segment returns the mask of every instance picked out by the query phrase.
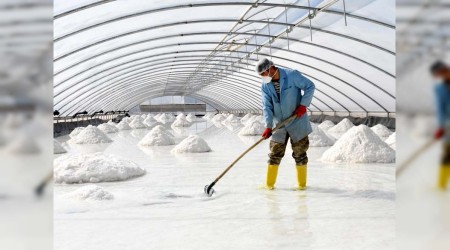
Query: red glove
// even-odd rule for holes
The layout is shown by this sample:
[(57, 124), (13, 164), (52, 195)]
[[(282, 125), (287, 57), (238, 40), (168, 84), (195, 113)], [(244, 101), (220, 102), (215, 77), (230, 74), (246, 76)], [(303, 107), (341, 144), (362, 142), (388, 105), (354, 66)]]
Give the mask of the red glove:
[(435, 139), (439, 139), (443, 137), (444, 133), (445, 132), (443, 128), (438, 128), (440, 129), (437, 129), (434, 135)]
[(269, 138), (272, 134), (272, 129), (270, 128), (266, 128), (263, 133), (262, 136), (264, 139), (265, 139)]
[(307, 110), (305, 106), (301, 105), (299, 106), (298, 106), (294, 112), (297, 116), (297, 117), (301, 117), (302, 115), (306, 113)]

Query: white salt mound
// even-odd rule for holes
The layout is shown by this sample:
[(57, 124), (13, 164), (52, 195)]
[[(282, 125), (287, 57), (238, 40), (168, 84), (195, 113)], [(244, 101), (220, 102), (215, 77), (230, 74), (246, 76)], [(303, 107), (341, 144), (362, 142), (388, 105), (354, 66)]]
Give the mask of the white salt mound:
[(116, 127), (120, 130), (128, 130), (132, 129), (129, 125), (127, 121), (125, 120), (123, 120), (117, 124)]
[(328, 132), (333, 133), (342, 133), (346, 132), (353, 127), (354, 127), (354, 124), (348, 119), (346, 118), (344, 119), (336, 125), (328, 130)]
[(62, 196), (62, 198), (78, 200), (89, 201), (95, 201), (110, 200), (114, 199), (114, 198), (113, 194), (112, 194), (101, 187), (93, 184), (92, 184), (81, 187), (74, 191), (69, 193)]
[(72, 143), (81, 144), (87, 144), (108, 143), (113, 141), (108, 137), (108, 136), (95, 126), (89, 125), (84, 129), (75, 137), (69, 140), (68, 142)]
[(139, 118), (133, 119), (129, 124), (129, 126), (133, 129), (137, 129), (146, 128), (147, 126), (142, 122), (140, 116)]
[(381, 124), (378, 124), (372, 127), (371, 128), (373, 132), (383, 139), (385, 139), (390, 136), (393, 132), (391, 131), (385, 126)]
[(67, 151), (58, 141), (54, 139), (54, 151), (53, 149), (54, 154), (62, 154), (67, 152)]
[(246, 120), (247, 122), (252, 116), (253, 118), (253, 114), (247, 113), (249, 114), (247, 114), (241, 118), (240, 122), (243, 124), (245, 124)]
[(396, 148), (396, 134), (395, 132), (391, 134), (385, 141), (385, 144), (386, 142), (389, 146), (395, 150)]
[(261, 135), (265, 129), (265, 126), (260, 122), (256, 120), (255, 121), (248, 123), (247, 121), (247, 125), (240, 130), (239, 135), (244, 136), (250, 136)]
[(320, 125), (317, 126), (324, 131), (328, 131), (331, 128), (335, 126), (335, 124), (333, 122), (329, 120), (327, 120), (323, 121)]
[(227, 124), (236, 124), (240, 122), (238, 121), (240, 121), (238, 117), (233, 114), (230, 114), (226, 119), (222, 121), (222, 123)]
[(40, 153), (41, 151), (37, 143), (34, 138), (28, 135), (22, 134), (24, 135), (20, 135), (16, 138), (8, 145), (6, 150), (8, 153), (17, 154), (21, 154), (26, 155), (31, 154), (29, 155)]
[(341, 137), (331, 148), (324, 152), (321, 159), (326, 162), (347, 163), (393, 163), (395, 160), (395, 151), (379, 138), (370, 128), (365, 125), (360, 125), (352, 128)]
[(211, 151), (211, 149), (206, 142), (206, 141), (197, 135), (190, 135), (171, 150), (172, 153), (200, 153), (207, 152)]
[(121, 181), (146, 174), (145, 170), (132, 161), (121, 159), (114, 155), (107, 155), (100, 153), (93, 153), (95, 154), (73, 155), (65, 155), (54, 160), (54, 179), (56, 183), (65, 183), (69, 184), (74, 183), (86, 183), (90, 182), (93, 183), (102, 182)]
[(138, 144), (140, 146), (159, 146), (174, 145), (175, 143), (173, 136), (166, 129), (160, 125), (154, 127), (151, 131), (144, 136)]
[(99, 125), (96, 127), (106, 134), (113, 133), (114, 133), (118, 132), (118, 128), (114, 125), (108, 123), (104, 123)]
[(313, 125), (312, 128), (313, 128), (313, 132), (308, 135), (309, 139), (309, 145), (312, 147), (325, 147), (334, 145), (335, 141), (335, 139), (329, 136), (320, 128), (316, 125)]
[(219, 123), (226, 119), (226, 116), (223, 114), (218, 114), (216, 115), (212, 118), (213, 123), (214, 122), (218, 122)]
[(155, 124), (156, 122), (157, 124), (157, 120), (154, 117), (150, 116), (149, 116), (142, 122), (146, 125), (150, 127), (151, 126)]
[(69, 134), (70, 138), (73, 138), (77, 136), (84, 128), (85, 127), (77, 127)]
[(194, 114), (190, 113), (186, 116), (186, 120), (190, 122), (196, 121), (197, 119), (197, 118)]
[(264, 124), (264, 121), (263, 116), (259, 115), (257, 115), (250, 117), (244, 124), (244, 126), (247, 126), (251, 124), (255, 121), (259, 122), (260, 123)]
[(177, 127), (187, 127), (191, 126), (191, 122), (187, 121), (186, 118), (182, 117), (178, 118), (177, 118), (173, 124), (172, 125), (172, 126)]

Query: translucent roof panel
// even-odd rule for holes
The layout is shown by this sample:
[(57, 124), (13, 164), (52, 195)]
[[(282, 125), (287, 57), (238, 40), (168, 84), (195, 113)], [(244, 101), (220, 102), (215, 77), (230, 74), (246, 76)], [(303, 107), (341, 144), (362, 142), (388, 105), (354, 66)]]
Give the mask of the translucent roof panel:
[(102, 1), (56, 0), (54, 12), (54, 108), (64, 115), (70, 115), (85, 110), (91, 113), (96, 111), (127, 110), (149, 99), (164, 96), (189, 96), (200, 100), (221, 111), (261, 112), (260, 78), (254, 71), (254, 64), (260, 57), (270, 57), (279, 66), (297, 69), (316, 84), (316, 92), (309, 110), (321, 112), (377, 112), (387, 115), (395, 111), (395, 2), (388, 0), (343, 0), (229, 1), (200, 0), (194, 1), (184, 1), (166, 0), (162, 1), (116, 0)]

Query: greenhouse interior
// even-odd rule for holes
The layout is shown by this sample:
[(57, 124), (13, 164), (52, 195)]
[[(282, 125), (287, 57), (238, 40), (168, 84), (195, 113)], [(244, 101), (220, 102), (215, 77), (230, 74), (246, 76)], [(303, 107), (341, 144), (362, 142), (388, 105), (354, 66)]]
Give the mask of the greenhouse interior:
[[(39, 61), (52, 56), (53, 75), (42, 75), (44, 68), (32, 68), (27, 76), (30, 81), (52, 83), (29, 91), (29, 96), (45, 110), (52, 110), (53, 144), (53, 169), (33, 170), (26, 179), (44, 179), (36, 192), (43, 199), (53, 199), (53, 248), (58, 249), (391, 249), (396, 248), (396, 2), (389, 0), (153, 0), (55, 0), (53, 4), (37, 5), (44, 13), (53, 10), (53, 26), (29, 27), (22, 32), (42, 33), (53, 37), (51, 42), (32, 41), (36, 57), (22, 57), (22, 61)], [(276, 106), (295, 95), (301, 103), (282, 118), (271, 126), (271, 117), (278, 113), (269, 111), (265, 87), (274, 85), (278, 78), (281, 89), (273, 88), (272, 100), (280, 99)], [(46, 143), (26, 137), (7, 150), (27, 148), (23, 154), (33, 154)], [(299, 130), (308, 132), (299, 142), (291, 134), (289, 124), (302, 124)], [(282, 146), (281, 162), (270, 163), (274, 158), (274, 145)], [(45, 89), (53, 89), (53, 105), (43, 102)], [(276, 183), (269, 186), (269, 172), (277, 168)], [(44, 17), (10, 12), (10, 16), (25, 16), (35, 21)], [(274, 140), (283, 131), (290, 132), (284, 143)], [(35, 122), (34, 133), (44, 137), (38, 128), (45, 122)], [(14, 124), (17, 118), (8, 116), (5, 123)], [(263, 83), (266, 71), (273, 82)], [(29, 54), (19, 47), (17, 53)], [(33, 158), (27, 158), (27, 162), (38, 162)]]

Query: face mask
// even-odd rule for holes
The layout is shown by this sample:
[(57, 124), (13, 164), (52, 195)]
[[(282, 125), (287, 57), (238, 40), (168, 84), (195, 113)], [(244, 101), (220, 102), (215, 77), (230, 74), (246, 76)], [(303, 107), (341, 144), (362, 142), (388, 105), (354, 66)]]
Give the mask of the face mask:
[(267, 84), (268, 83), (272, 81), (272, 77), (268, 76), (262, 76), (261, 78), (263, 83)]
[[(272, 77), (274, 76), (266, 75), (268, 76), (261, 76), (262, 82), (266, 84), (272, 81)], [(275, 76), (276, 71), (274, 74)]]

